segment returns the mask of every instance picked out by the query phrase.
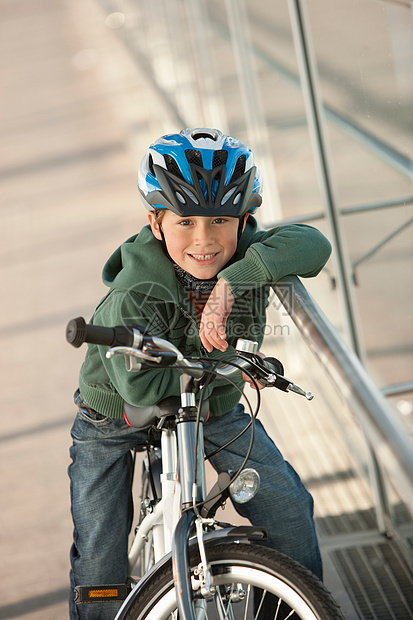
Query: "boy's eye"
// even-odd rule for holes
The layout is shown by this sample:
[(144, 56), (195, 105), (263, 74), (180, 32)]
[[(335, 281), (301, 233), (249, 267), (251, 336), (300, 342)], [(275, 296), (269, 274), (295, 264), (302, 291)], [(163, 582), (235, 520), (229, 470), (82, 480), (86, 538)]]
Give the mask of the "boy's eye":
[[(183, 219), (178, 222), (178, 225), (183, 226), (187, 226), (193, 224), (193, 220), (189, 219)], [(218, 217), (216, 219), (215, 217), (212, 221), (213, 224), (222, 224), (228, 221), (226, 218)]]

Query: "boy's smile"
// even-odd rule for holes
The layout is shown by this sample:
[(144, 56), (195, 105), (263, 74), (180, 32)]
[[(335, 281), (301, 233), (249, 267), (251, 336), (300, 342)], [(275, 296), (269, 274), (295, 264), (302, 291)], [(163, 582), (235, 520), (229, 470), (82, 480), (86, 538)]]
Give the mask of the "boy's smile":
[(162, 240), (161, 229), (163, 233), (168, 251), (172, 260), (183, 269), (198, 279), (209, 279), (217, 275), (233, 256), (237, 248), (239, 219), (225, 216), (213, 217), (193, 216), (181, 217), (169, 210), (165, 210), (161, 225), (157, 223), (153, 212), (147, 213), (153, 234), (157, 239)]
[(214, 260), (217, 255), (218, 257), (218, 251), (217, 253), (201, 254), (188, 254), (195, 262), (205, 266), (205, 265), (213, 263)]

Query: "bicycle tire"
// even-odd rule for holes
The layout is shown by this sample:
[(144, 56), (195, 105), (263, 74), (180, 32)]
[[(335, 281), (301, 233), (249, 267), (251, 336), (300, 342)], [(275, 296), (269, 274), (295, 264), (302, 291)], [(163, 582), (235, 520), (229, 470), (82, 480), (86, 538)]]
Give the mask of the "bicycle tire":
[[(257, 620), (282, 620), (288, 616), (288, 620), (345, 620), (338, 605), (323, 584), (308, 570), (281, 553), (261, 546), (230, 542), (207, 545), (207, 557), (211, 568), (213, 582), (219, 589), (213, 600), (203, 603), (208, 607), (202, 616), (206, 620), (223, 618)], [(155, 573), (141, 592), (137, 592), (136, 600), (132, 601), (133, 595), (123, 615), (119, 615), (119, 620), (165, 620), (178, 618), (171, 566), (170, 561)], [(199, 563), (198, 550), (194, 548), (190, 554), (191, 573)], [(217, 613), (216, 608), (223, 602), (231, 611)], [(245, 595), (241, 601), (228, 603), (230, 598), (239, 598), (243, 591)], [(242, 592), (238, 587), (242, 583)]]

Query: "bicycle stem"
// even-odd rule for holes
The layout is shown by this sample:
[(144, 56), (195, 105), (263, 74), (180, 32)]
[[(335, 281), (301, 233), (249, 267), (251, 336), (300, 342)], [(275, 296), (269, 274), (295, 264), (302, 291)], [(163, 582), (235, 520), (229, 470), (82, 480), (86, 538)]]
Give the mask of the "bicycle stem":
[[(182, 497), (182, 504), (183, 508), (187, 508), (193, 505), (193, 485), (196, 484), (195, 502), (204, 500), (205, 491), (204, 468), (204, 458), (199, 449), (195, 449), (196, 443), (197, 427), (197, 423), (196, 419), (187, 419), (181, 418), (177, 424), (177, 430), (179, 462), (179, 467)], [(202, 424), (200, 424), (198, 434), (198, 447), (203, 445), (203, 439)], [(198, 480), (194, 481), (194, 474), (196, 468)], [(195, 455), (197, 459), (197, 465), (195, 468)]]

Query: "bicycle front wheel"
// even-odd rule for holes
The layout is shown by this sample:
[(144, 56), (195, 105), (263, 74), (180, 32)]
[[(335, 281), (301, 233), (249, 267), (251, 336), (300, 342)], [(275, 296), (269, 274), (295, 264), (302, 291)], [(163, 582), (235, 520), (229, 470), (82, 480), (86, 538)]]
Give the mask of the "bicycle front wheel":
[[(209, 600), (194, 597), (195, 617), (200, 620), (272, 620), (345, 620), (337, 604), (321, 582), (305, 568), (277, 551), (254, 545), (231, 543), (223, 543), (207, 547), (207, 557), (212, 571), (212, 582), (217, 591)], [(125, 620), (175, 620), (179, 619), (170, 563), (158, 571), (121, 617)], [(192, 574), (199, 563), (198, 551), (193, 549), (190, 559)]]

